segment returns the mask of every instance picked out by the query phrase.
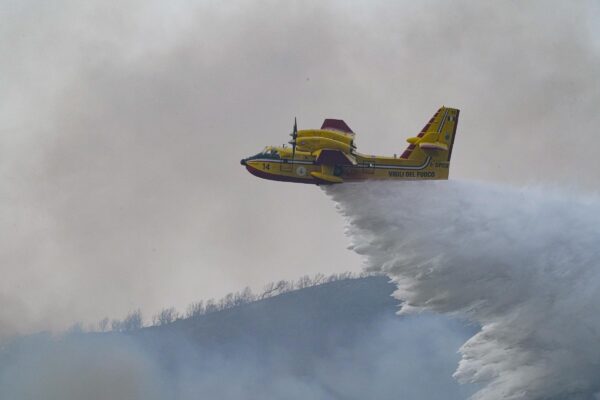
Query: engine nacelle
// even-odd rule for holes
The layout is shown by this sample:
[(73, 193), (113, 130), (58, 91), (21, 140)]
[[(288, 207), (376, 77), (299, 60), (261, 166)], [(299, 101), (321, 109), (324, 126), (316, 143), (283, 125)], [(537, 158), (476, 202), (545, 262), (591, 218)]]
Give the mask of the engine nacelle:
[(351, 153), (352, 149), (352, 143), (344, 143), (339, 141), (324, 137), (316, 136), (311, 137), (297, 137), (296, 144), (297, 150), (302, 151), (313, 153), (314, 152), (321, 149), (327, 149), (338, 150), (342, 151), (346, 153)]
[(299, 130), (297, 136), (298, 138), (305, 137), (321, 137), (331, 139), (340, 142), (348, 144), (352, 144), (354, 137), (354, 133), (348, 133), (336, 131), (324, 130)]

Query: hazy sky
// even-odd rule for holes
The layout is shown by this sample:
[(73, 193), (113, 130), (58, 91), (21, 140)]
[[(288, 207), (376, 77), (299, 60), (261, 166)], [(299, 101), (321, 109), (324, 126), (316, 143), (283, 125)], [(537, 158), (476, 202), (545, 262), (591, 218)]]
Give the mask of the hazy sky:
[(77, 320), (92, 322), (105, 316), (118, 317), (139, 306), (149, 316), (164, 306), (183, 308), (191, 301), (221, 295), (248, 285), (257, 288), (270, 281), (320, 272), (359, 271), (362, 261), (348, 249), (342, 219), (320, 188), (259, 180), (246, 172), (238, 161), (267, 145), (285, 143), (296, 115), (300, 129), (318, 127), (325, 117), (342, 118), (356, 131), (359, 152), (398, 154), (441, 104), (462, 109), (450, 178), (475, 179), (515, 184), (554, 183), (595, 191), (600, 183), (600, 159), (597, 155), (600, 91), (600, 6), (597, 2), (509, 1), (486, 3), (475, 1), (314, 1), (292, 2), (262, 1), (60, 1), (52, 2), (9, 0), (0, 5), (0, 246), (0, 335), (66, 326)]

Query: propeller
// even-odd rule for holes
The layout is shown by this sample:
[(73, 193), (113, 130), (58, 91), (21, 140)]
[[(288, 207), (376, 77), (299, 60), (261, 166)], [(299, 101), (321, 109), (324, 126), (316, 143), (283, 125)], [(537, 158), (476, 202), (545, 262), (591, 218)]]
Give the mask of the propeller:
[(297, 121), (295, 116), (294, 123), (293, 132), (289, 135), (292, 136), (292, 140), (289, 142), (292, 146), (292, 164), (295, 158), (296, 145), (297, 133)]

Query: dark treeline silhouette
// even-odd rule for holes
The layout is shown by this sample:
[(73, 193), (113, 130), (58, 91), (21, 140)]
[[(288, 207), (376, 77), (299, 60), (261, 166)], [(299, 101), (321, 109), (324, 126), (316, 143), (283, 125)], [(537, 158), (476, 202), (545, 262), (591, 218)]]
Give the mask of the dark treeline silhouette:
[[(336, 281), (364, 278), (375, 274), (365, 272), (359, 273), (344, 272), (327, 276), (321, 273), (311, 276), (305, 275), (294, 281), (281, 280), (276, 282), (271, 282), (265, 285), (260, 293), (253, 293), (249, 287), (245, 287), (242, 291), (227, 294), (222, 298), (217, 300), (213, 299), (201, 300), (190, 304), (186, 309), (185, 314), (180, 313), (173, 307), (166, 308), (153, 316), (149, 326), (163, 326), (185, 318), (192, 318), (237, 307), (246, 304), (266, 299), (286, 293)], [(88, 330), (93, 331), (105, 332), (110, 330), (114, 332), (126, 332), (136, 330), (144, 327), (143, 317), (140, 308), (129, 313), (123, 320), (104, 318), (98, 322), (97, 326), (91, 326)], [(83, 331), (80, 323), (76, 323), (68, 332), (75, 333)]]

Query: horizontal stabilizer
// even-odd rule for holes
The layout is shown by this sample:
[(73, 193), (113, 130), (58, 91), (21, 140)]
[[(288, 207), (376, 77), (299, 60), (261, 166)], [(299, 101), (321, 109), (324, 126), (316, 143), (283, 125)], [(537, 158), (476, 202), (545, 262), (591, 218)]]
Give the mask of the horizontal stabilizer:
[(445, 144), (440, 142), (433, 142), (435, 143), (427, 142), (420, 142), (419, 145), (420, 149), (425, 150), (430, 150), (447, 151), (449, 147)]
[(454, 108), (441, 107), (428, 122), (417, 136), (407, 139), (409, 145), (405, 151), (401, 154), (401, 159), (416, 161), (422, 161), (429, 157), (435, 157), (441, 160), (450, 161), (450, 159), (458, 122), (459, 110)]

